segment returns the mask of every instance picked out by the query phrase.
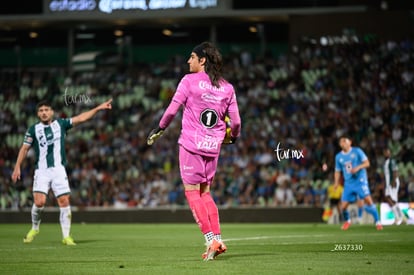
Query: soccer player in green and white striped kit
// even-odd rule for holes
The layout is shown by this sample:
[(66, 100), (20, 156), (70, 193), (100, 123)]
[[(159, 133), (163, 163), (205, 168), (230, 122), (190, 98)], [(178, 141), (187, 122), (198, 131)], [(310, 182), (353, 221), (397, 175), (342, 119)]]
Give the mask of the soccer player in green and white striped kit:
[(67, 175), (65, 167), (66, 163), (65, 150), (65, 138), (67, 130), (92, 118), (98, 111), (112, 108), (112, 98), (94, 108), (71, 118), (63, 118), (53, 119), (54, 112), (50, 103), (44, 101), (37, 103), (37, 115), (40, 121), (29, 128), (25, 134), (24, 141), (19, 151), (12, 177), (12, 181), (15, 182), (20, 179), (21, 175), (20, 167), (30, 148), (34, 148), (35, 158), (35, 168), (33, 186), (33, 193), (34, 203), (31, 211), (32, 223), (32, 227), (24, 239), (24, 243), (31, 243), (36, 235), (39, 233), (39, 227), (41, 219), (41, 213), (44, 208), (49, 190), (52, 189), (58, 203), (60, 210), (60, 221), (63, 237), (62, 243), (66, 245), (76, 245), (70, 234), (71, 220), (70, 195), (70, 189)]
[(403, 213), (398, 204), (398, 195), (399, 191), (400, 183), (398, 172), (398, 167), (396, 161), (392, 156), (390, 148), (385, 148), (383, 152), (385, 158), (384, 165), (383, 170), (384, 168), (385, 190), (385, 198), (391, 208), (395, 218), (394, 224), (399, 226), (402, 222), (406, 223), (406, 219)]

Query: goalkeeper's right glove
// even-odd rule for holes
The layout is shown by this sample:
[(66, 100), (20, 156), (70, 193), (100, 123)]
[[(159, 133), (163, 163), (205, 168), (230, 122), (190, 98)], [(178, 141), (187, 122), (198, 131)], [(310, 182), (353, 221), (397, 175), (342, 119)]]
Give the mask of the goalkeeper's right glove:
[(147, 139), (147, 143), (148, 145), (152, 145), (155, 141), (156, 140), (161, 137), (164, 131), (165, 130), (160, 128), (160, 127), (156, 127), (158, 128), (151, 130), (151, 131)]

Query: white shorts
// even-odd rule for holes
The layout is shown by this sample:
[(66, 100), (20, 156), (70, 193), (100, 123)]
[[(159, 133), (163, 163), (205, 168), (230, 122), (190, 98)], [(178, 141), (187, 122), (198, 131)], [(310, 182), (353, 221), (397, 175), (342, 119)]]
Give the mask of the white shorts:
[(400, 183), (398, 178), (396, 181), (396, 185), (397, 186), (393, 187), (389, 184), (386, 185), (385, 190), (385, 196), (390, 196), (391, 198), (394, 202), (398, 202), (398, 195)]
[(38, 192), (43, 193), (47, 195), (51, 188), (56, 198), (66, 194), (70, 194), (70, 190), (69, 183), (66, 171), (64, 167), (60, 166), (61, 167), (54, 167), (43, 169), (35, 169), (34, 175), (33, 192)]

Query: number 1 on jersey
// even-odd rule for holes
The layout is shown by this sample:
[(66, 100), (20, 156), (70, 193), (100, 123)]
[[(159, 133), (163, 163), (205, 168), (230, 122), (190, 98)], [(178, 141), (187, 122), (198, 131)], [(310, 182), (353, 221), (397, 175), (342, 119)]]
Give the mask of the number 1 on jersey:
[(218, 115), (216, 111), (212, 109), (205, 109), (200, 115), (200, 123), (206, 127), (206, 128), (210, 128), (214, 127), (217, 123), (218, 119)]

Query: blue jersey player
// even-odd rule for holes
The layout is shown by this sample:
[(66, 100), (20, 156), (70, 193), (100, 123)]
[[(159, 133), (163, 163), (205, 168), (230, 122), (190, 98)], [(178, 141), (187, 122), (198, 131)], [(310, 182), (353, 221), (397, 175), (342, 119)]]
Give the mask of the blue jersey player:
[(334, 183), (336, 187), (340, 184), (341, 173), (344, 180), (344, 188), (341, 200), (341, 208), (345, 222), (342, 226), (342, 230), (347, 230), (351, 223), (348, 210), (347, 209), (350, 202), (354, 202), (358, 197), (364, 200), (365, 204), (365, 211), (373, 216), (374, 218), (377, 230), (382, 230), (383, 228), (379, 220), (378, 212), (374, 204), (370, 193), (366, 168), (370, 167), (370, 163), (366, 155), (362, 149), (358, 147), (353, 147), (351, 139), (345, 135), (339, 138), (339, 145), (342, 150), (336, 154), (335, 161), (335, 166)]

